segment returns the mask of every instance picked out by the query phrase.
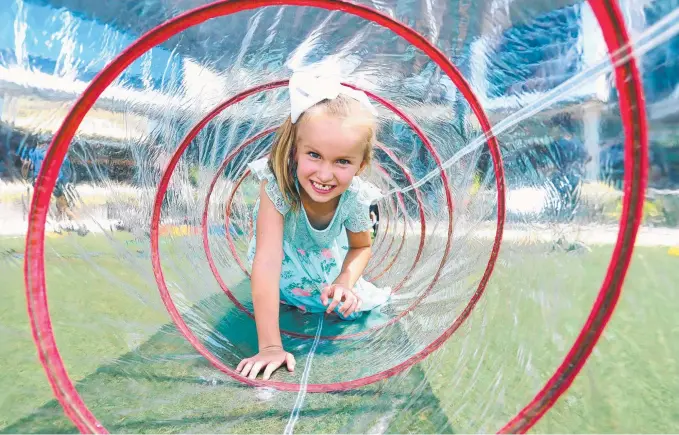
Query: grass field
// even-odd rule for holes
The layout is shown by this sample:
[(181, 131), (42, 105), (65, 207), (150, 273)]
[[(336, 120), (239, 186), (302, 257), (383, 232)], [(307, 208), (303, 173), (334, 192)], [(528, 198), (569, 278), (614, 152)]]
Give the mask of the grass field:
[[(113, 242), (100, 235), (69, 236), (47, 240), (47, 271), (50, 305), (58, 344), (69, 373), (88, 406), (112, 432), (283, 432), (297, 393), (268, 393), (243, 387), (213, 369), (177, 334), (160, 302), (148, 259), (141, 248), (137, 259), (128, 255), (122, 262), (120, 247), (136, 252), (125, 235), (117, 235)], [(610, 247), (593, 247), (591, 251), (569, 252), (505, 245), (498, 266), (479, 308), (443, 349), (404, 375), (351, 392), (307, 396), (296, 432), (448, 432), (495, 431), (533, 396), (563, 358), (585, 318), (603, 276), (611, 251)], [(679, 300), (675, 278), (679, 257), (668, 255), (667, 248), (638, 248), (617, 310), (603, 338), (574, 385), (535, 428), (535, 432), (565, 433), (642, 432), (674, 432), (679, 425), (679, 324), (675, 321)], [(23, 239), (0, 239), (4, 302), (0, 308), (2, 370), (0, 374), (0, 432), (74, 432), (55, 401), (36, 356), (28, 325), (23, 288)], [(245, 346), (253, 340), (252, 326), (244, 324), (235, 329), (228, 319), (238, 318), (220, 293), (198, 288), (206, 294), (193, 312), (222, 311), (220, 315), (205, 318), (206, 328), (231, 331), (231, 338)], [(329, 352), (317, 354), (313, 370), (333, 370), (337, 355)], [(184, 286), (181, 266), (167, 272), (168, 283)], [(351, 362), (351, 353), (341, 357)]]

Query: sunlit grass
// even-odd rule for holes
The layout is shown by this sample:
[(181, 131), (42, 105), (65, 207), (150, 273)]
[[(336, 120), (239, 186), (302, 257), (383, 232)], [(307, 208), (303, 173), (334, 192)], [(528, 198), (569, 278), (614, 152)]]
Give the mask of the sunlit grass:
[[(120, 249), (135, 253), (136, 247), (127, 235), (116, 235), (114, 241), (92, 233), (83, 239), (73, 235), (50, 239), (47, 243), (47, 272), (50, 307), (60, 350), (71, 376), (89, 407), (114, 432), (282, 432), (297, 394), (279, 392), (272, 400), (263, 400), (216, 371), (189, 346), (170, 323), (159, 301), (155, 283), (138, 271), (150, 268), (148, 259), (140, 252), (138, 268), (120, 260)], [(679, 257), (668, 255), (667, 248), (637, 248), (618, 309), (600, 343), (573, 386), (535, 428), (536, 432), (572, 433), (635, 432), (673, 432), (679, 425), (679, 331), (675, 317), (679, 294), (668, 287), (669, 277), (678, 266)], [(493, 364), (462, 368), (456, 366), (464, 341), (454, 336), (432, 361), (411, 371), (406, 377), (346, 394), (314, 396), (305, 403), (297, 431), (310, 432), (366, 431), (381, 423), (392, 432), (427, 432), (470, 431), (487, 422), (478, 414), (490, 401), (501, 400), (506, 406), (490, 403), (501, 412), (492, 418), (492, 424), (506, 421), (536, 393), (541, 384), (527, 382), (523, 360), (509, 358), (498, 363), (506, 377), (500, 394), (482, 387), (490, 386), (499, 373)], [(512, 355), (511, 337), (545, 352), (533, 352), (531, 362), (535, 379), (548, 379), (568, 347), (558, 346), (549, 331), (565, 331), (574, 337), (589, 310), (610, 257), (610, 248), (596, 248), (582, 255), (559, 251), (550, 255), (529, 249), (498, 267), (487, 291), (486, 309), (493, 314), (480, 341), (474, 344), (492, 355)], [(11, 432), (71, 432), (75, 430), (54, 400), (30, 336), (23, 286), (23, 239), (1, 239), (4, 299), (0, 309), (2, 371), (0, 375), (0, 387), (4, 392), (0, 406), (0, 430)], [(518, 296), (514, 304), (497, 296), (541, 295), (542, 283), (560, 281), (568, 293), (567, 306), (556, 306), (554, 321), (545, 327), (545, 312), (538, 300)], [(333, 355), (326, 355), (315, 361), (315, 370), (332, 367)], [(520, 331), (511, 330), (518, 317)], [(480, 325), (471, 317), (472, 331)], [(450, 380), (459, 380), (454, 389)]]

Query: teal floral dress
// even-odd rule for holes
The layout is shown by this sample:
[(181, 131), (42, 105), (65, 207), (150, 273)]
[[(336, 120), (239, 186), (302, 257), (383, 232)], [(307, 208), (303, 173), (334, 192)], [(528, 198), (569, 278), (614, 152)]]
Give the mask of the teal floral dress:
[[(373, 229), (369, 214), (369, 206), (383, 195), (375, 185), (355, 177), (347, 190), (341, 195), (337, 209), (330, 224), (324, 230), (318, 230), (312, 226), (303, 207), (296, 211), (292, 211), (289, 205), (284, 199), (274, 176), (268, 167), (267, 159), (261, 159), (247, 165), (258, 179), (268, 181), (264, 190), (278, 211), (284, 216), (283, 258), (280, 281), (280, 291), (281, 303), (293, 305), (303, 312), (316, 313), (323, 312), (326, 308), (320, 300), (321, 289), (327, 284), (332, 284), (339, 274), (348, 251), (348, 241), (346, 230), (353, 232), (361, 232)], [(391, 293), (390, 287), (379, 288), (360, 277), (353, 290), (362, 298), (361, 311), (370, 311), (388, 301)], [(248, 248), (248, 260), (251, 268), (255, 256), (256, 236), (253, 236)], [(258, 199), (254, 211), (254, 221), (256, 226), (259, 203)], [(352, 320), (360, 316), (361, 312), (350, 315), (346, 320)]]

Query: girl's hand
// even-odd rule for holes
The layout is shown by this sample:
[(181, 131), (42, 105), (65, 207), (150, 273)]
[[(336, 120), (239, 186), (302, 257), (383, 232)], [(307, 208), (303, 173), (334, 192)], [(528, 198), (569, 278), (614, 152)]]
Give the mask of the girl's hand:
[[(339, 284), (333, 284), (323, 288), (320, 298), (323, 304), (328, 307), (325, 313), (330, 313), (338, 306), (340, 302), (343, 302), (343, 306), (339, 309), (339, 313), (346, 317), (360, 310), (361, 304), (361, 300), (359, 296), (351, 290)], [(332, 303), (328, 306), (329, 298), (332, 298)]]
[(288, 371), (293, 372), (296, 362), (294, 356), (290, 353), (286, 352), (283, 348), (279, 346), (265, 348), (253, 357), (243, 359), (236, 368), (236, 372), (249, 379), (254, 380), (261, 370), (264, 368), (263, 376), (263, 380), (268, 380), (273, 372), (285, 363)]

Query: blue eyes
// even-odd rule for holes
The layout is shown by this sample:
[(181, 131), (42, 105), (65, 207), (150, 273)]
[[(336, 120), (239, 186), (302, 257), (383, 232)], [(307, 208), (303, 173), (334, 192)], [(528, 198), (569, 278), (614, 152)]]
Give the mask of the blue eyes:
[[(312, 151), (307, 153), (311, 158), (315, 159), (319, 159), (322, 157), (317, 153)], [(352, 163), (349, 160), (345, 159), (340, 159), (336, 161), (338, 162), (337, 163), (341, 165), (348, 165)]]

